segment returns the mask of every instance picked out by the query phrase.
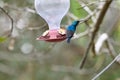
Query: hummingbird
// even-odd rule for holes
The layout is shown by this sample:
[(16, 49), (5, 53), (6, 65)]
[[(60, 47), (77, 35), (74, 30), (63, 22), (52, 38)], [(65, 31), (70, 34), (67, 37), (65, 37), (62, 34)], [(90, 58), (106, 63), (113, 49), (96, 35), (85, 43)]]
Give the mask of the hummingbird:
[(80, 21), (76, 20), (77, 21), (73, 21), (72, 24), (67, 27), (66, 33), (67, 43), (70, 43), (70, 41), (74, 34), (76, 30), (76, 28)]

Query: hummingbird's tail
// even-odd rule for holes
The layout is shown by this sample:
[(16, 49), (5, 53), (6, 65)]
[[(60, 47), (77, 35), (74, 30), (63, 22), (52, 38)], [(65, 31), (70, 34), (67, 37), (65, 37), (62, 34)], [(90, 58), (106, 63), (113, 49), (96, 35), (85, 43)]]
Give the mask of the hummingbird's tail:
[(70, 43), (71, 38), (68, 38), (67, 41), (67, 43)]

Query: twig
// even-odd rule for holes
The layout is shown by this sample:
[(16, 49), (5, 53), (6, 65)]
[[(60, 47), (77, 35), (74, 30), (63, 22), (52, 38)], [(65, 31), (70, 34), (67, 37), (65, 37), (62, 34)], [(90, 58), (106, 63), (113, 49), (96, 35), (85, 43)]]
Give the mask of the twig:
[[(75, 39), (83, 37), (87, 35), (88, 35), (88, 34), (93, 32), (93, 26), (91, 29), (87, 29), (87, 30), (81, 33), (80, 33), (73, 37), (73, 39)], [(81, 24), (88, 21), (98, 10), (97, 8), (96, 10), (94, 10), (92, 14), (90, 14), (86, 17), (83, 19), (78, 20), (81, 22), (78, 24)], [(91, 26), (90, 25), (90, 27), (91, 27)]]
[(102, 73), (103, 75), (103, 71), (104, 72), (109, 68), (110, 68), (112, 64), (116, 62), (120, 57), (120, 53), (118, 56), (116, 56), (114, 60), (107, 66), (99, 73), (93, 78), (92, 79), (92, 80), (96, 80)]
[(87, 29), (87, 30), (74, 36), (73, 39), (77, 39), (85, 36), (93, 32), (93, 29), (88, 30), (90, 29)]
[(78, 20), (80, 21), (80, 24), (89, 20), (98, 10), (99, 9), (95, 9), (93, 12), (83, 19)]
[(110, 42), (108, 38), (105, 42), (110, 54), (112, 58), (115, 58), (116, 53), (114, 49), (113, 48), (113, 47)]
[(40, 27), (34, 27), (32, 26), (33, 27), (28, 27), (28, 30), (40, 30), (44, 29), (47, 25), (47, 23), (44, 23), (44, 24), (40, 26), (38, 25)]
[(68, 13), (68, 17), (69, 15), (72, 19), (76, 20), (80, 19), (78, 17), (73, 14), (69, 12)]
[(8, 5), (10, 4), (5, 3), (5, 7), (9, 8), (13, 10), (20, 11), (24, 11), (25, 12), (26, 11), (34, 14), (35, 12), (37, 14), (35, 10), (31, 8), (27, 7), (21, 8), (14, 7), (13, 5)]
[(90, 3), (89, 3), (85, 5), (81, 5), (81, 7), (77, 9), (80, 10), (78, 9), (83, 9), (84, 7), (93, 5), (94, 4), (98, 2), (92, 2)]
[[(85, 10), (90, 16), (93, 12), (91, 10), (84, 2), (80, 1), (79, 2), (81, 6), (86, 6), (82, 8)], [(96, 21), (96, 19), (93, 15), (91, 18), (94, 24)]]
[(6, 15), (7, 15), (11, 22), (11, 28), (10, 33), (6, 36), (9, 37), (10, 37), (13, 31), (13, 19), (1, 6), (0, 8)]
[(82, 69), (87, 58), (87, 56), (92, 45), (93, 45), (94, 41), (95, 38), (98, 31), (100, 27), (100, 25), (102, 22), (104, 18), (105, 14), (107, 11), (109, 7), (109, 6), (113, 0), (111, 0), (107, 1), (104, 5), (103, 8), (100, 13), (97, 21), (94, 27), (95, 29), (94, 30), (91, 38), (87, 48), (82, 60), (80, 65), (80, 69)]
[[(87, 30), (83, 32), (78, 34), (71, 39), (75, 39), (83, 37), (87, 35), (92, 32), (93, 32), (93, 28), (89, 29), (87, 29)], [(88, 21), (98, 10), (99, 9), (94, 10), (93, 12), (83, 19), (78, 20), (81, 22), (78, 24), (81, 24)], [(73, 15), (72, 14), (71, 18), (75, 19), (77, 18)], [(70, 17), (70, 14), (69, 15)]]
[[(85, 5), (81, 5), (81, 7), (77, 8), (79, 9), (77, 10), (82, 9), (87, 6), (89, 6), (102, 2), (108, 2), (106, 1), (93, 1), (95, 2), (88, 3)], [(116, 1), (118, 0), (113, 0)]]

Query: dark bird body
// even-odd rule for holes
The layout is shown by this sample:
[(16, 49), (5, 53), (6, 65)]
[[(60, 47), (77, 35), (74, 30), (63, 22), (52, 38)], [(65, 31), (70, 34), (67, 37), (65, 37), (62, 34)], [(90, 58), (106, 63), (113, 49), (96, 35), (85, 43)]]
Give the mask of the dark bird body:
[(67, 43), (70, 43), (70, 41), (74, 34), (76, 30), (76, 28), (79, 23), (79, 21), (74, 21), (72, 24), (67, 27), (66, 37), (67, 39)]

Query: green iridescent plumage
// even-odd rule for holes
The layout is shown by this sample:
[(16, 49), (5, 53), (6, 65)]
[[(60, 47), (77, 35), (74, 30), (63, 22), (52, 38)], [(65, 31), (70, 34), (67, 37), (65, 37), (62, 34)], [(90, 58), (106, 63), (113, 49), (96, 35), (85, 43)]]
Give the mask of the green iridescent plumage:
[(67, 39), (67, 43), (70, 43), (70, 41), (74, 34), (76, 30), (76, 28), (79, 23), (79, 21), (74, 21), (72, 24), (67, 27), (66, 37)]

